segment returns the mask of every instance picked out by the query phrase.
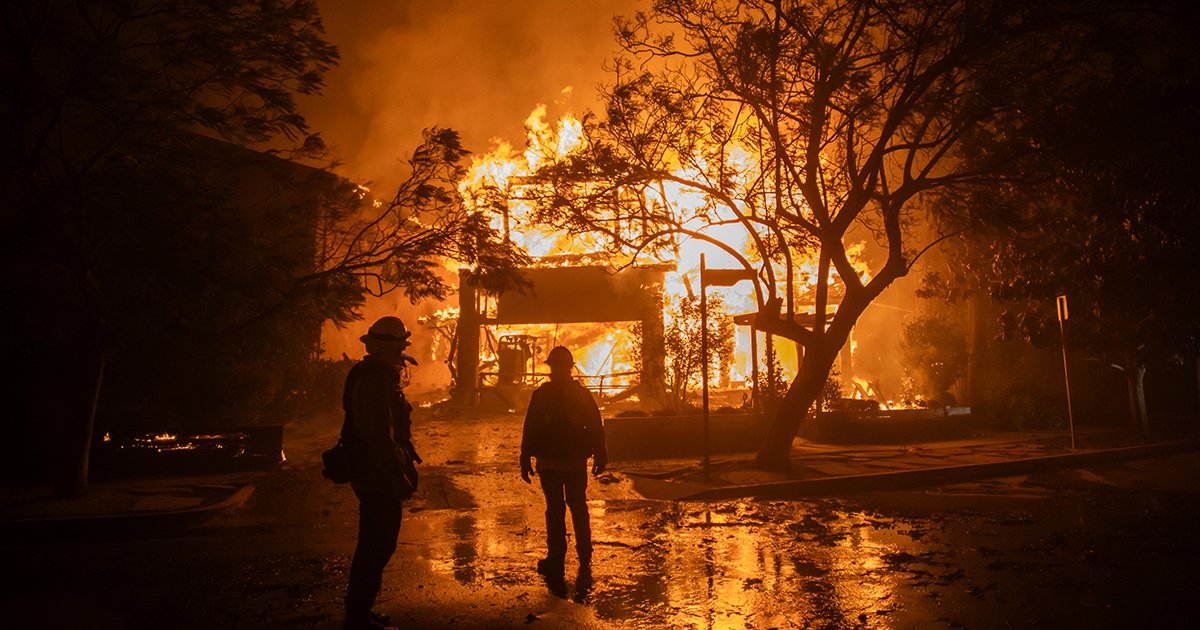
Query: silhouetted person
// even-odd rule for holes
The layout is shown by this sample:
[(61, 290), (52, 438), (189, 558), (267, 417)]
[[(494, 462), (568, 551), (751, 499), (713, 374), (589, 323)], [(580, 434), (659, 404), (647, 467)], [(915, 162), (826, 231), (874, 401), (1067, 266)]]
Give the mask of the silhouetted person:
[(606, 470), (607, 456), (603, 425), (597, 405), (590, 392), (570, 376), (575, 361), (567, 347), (557, 346), (549, 352), (545, 363), (550, 367), (550, 379), (533, 392), (524, 423), (520, 461), (522, 479), (527, 483), (536, 469), (546, 501), (547, 556), (536, 564), (554, 594), (565, 595), (564, 566), (566, 551), (565, 511), (569, 507), (574, 528), (579, 565), (580, 583), (590, 584), (592, 548), (590, 523), (586, 498), (588, 458), (594, 458), (591, 473), (597, 476)]
[(411, 441), (411, 406), (406, 400), (400, 384), (400, 371), (405, 361), (415, 362), (404, 352), (411, 334), (399, 318), (387, 316), (377, 320), (361, 338), (366, 347), (367, 355), (352, 367), (346, 379), (343, 401), (346, 416), (345, 441), (351, 452), (352, 487), (359, 501), (359, 527), (357, 544), (351, 567), (345, 601), (345, 629), (386, 628), (387, 618), (372, 611), (381, 585), (383, 571), (395, 549), (401, 524), (403, 500), (410, 494), (401, 478), (406, 453), (413, 461), (420, 462)]

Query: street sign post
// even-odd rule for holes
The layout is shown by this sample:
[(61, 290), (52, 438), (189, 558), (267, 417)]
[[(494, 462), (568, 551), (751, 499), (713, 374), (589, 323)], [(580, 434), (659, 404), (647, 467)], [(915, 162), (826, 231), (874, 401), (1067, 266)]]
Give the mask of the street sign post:
[(706, 287), (710, 285), (721, 286), (731, 286), (742, 280), (753, 280), (755, 275), (752, 269), (707, 269), (704, 252), (700, 255), (701, 315), (701, 343), (703, 448), (702, 467), (705, 480), (709, 480), (710, 456), (709, 387), (709, 373)]
[(704, 253), (700, 253), (701, 313), (701, 356), (702, 378), (702, 408), (703, 444), (702, 466), (704, 479), (708, 481), (710, 473), (710, 449), (709, 438), (710, 432), (709, 421), (708, 345), (707, 322), (707, 305), (705, 279), (705, 272), (706, 266)]

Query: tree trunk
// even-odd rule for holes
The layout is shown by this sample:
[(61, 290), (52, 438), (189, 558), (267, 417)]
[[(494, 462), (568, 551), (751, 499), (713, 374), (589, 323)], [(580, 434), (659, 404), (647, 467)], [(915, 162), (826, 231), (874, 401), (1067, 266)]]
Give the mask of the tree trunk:
[(656, 292), (653, 301), (656, 308), (646, 313), (642, 321), (641, 354), (641, 374), (638, 395), (646, 403), (658, 409), (667, 409), (672, 404), (666, 388), (666, 368), (665, 361), (666, 353), (662, 298), (661, 292)]
[[(851, 389), (853, 386), (854, 372), (852, 335), (843, 345), (839, 355), (841, 378), (842, 385), (850, 384)], [(847, 392), (842, 395), (849, 395)]]
[(1129, 395), (1131, 421), (1133, 425), (1143, 431), (1147, 431), (1149, 427), (1144, 387), (1145, 365), (1134, 356), (1127, 359), (1124, 371)]
[(475, 286), (471, 283), (470, 271), (460, 270), (459, 275), (459, 316), (456, 328), (458, 343), (456, 351), (454, 371), (457, 377), (453, 394), (454, 400), (473, 407), (477, 402), (477, 381), (479, 368), (480, 318), (477, 311)]
[(1197, 399), (1196, 401), (1200, 406), (1200, 355), (1197, 355), (1194, 360), (1195, 366), (1195, 372), (1197, 389), (1196, 390)]
[(758, 466), (770, 469), (787, 468), (793, 441), (803, 421), (822, 392), (832, 366), (842, 347), (846, 344), (854, 325), (871, 302), (895, 278), (884, 271), (872, 282), (882, 282), (871, 292), (846, 293), (839, 305), (838, 312), (829, 326), (825, 326), (825, 318), (820, 316), (825, 306), (818, 297), (813, 337), (806, 341), (804, 354), (798, 374), (791, 384), (766, 432), (756, 458)]
[(61, 396), (60, 400), (52, 402), (56, 410), (56, 424), (61, 428), (57, 433), (60, 443), (52, 446), (60, 451), (58, 463), (54, 471), (54, 495), (58, 497), (73, 497), (85, 494), (88, 487), (90, 460), (90, 448), (92, 444), (96, 412), (107, 360), (102, 352), (86, 357), (60, 384), (63, 390), (55, 392), (53, 385), (49, 394)]
[(831, 346), (830, 339), (822, 338), (819, 347), (808, 347), (798, 373), (781, 402), (767, 431), (756, 458), (759, 465), (768, 468), (781, 468), (787, 466), (793, 441), (802, 423), (820, 394), (837, 354), (836, 350), (830, 352), (826, 346)]
[(972, 414), (986, 413), (984, 406), (984, 393), (985, 380), (982, 375), (987, 361), (988, 341), (988, 297), (975, 290), (968, 297), (969, 334), (968, 339), (968, 357), (965, 404), (972, 407)]

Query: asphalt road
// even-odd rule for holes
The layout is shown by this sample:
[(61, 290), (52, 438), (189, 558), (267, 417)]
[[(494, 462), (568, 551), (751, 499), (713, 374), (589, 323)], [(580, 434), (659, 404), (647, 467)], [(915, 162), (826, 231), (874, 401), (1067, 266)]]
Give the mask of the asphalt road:
[[(474, 420), (430, 419), (418, 424), (418, 444), (426, 461), (419, 498), (411, 502), (378, 608), (407, 628), (573, 627), (596, 628), (1081, 628), (1196, 627), (1193, 563), (1200, 557), (1196, 524), (1200, 520), (1200, 453), (925, 489), (795, 501), (661, 502), (641, 499), (618, 470), (589, 487), (596, 545), (594, 586), (561, 599), (549, 594), (532, 568), (544, 547), (540, 492), (515, 476), (516, 440), (519, 417)], [(316, 468), (316, 456), (336, 427), (291, 429), (287, 464), (281, 472), (242, 475), (258, 487), (244, 508), (197, 527), (173, 531), (129, 531), (70, 540), (6, 541), (0, 547), (6, 579), (0, 599), (0, 623), (10, 628), (336, 628), (355, 533), (356, 505), (348, 488), (327, 483)]]

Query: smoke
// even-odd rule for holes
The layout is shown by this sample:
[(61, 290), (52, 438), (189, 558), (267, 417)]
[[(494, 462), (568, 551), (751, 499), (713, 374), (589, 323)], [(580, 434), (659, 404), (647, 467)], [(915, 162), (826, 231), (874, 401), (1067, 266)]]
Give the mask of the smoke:
[[(597, 86), (611, 80), (602, 66), (617, 50), (612, 31), (613, 17), (647, 9), (648, 0), (593, 0), (585, 3), (556, 0), (361, 0), (354, 3), (320, 0), (328, 39), (340, 47), (342, 63), (328, 74), (324, 95), (303, 101), (303, 111), (314, 130), (321, 132), (340, 165), (334, 171), (358, 183), (368, 182), (377, 197), (388, 198), (404, 174), (404, 160), (415, 147), (424, 128), (436, 125), (459, 130), (467, 148), (481, 154), (499, 138), (518, 148), (525, 145), (524, 121), (537, 105), (546, 104), (550, 121), (569, 111), (576, 114), (598, 107)], [(889, 289), (865, 314), (853, 334), (860, 343), (852, 366), (853, 375), (877, 383), (891, 396), (898, 391), (902, 374), (897, 349), (903, 322), (921, 308), (913, 294), (917, 274)], [(444, 387), (449, 381), (444, 347), (433, 361), (433, 332), (419, 327), (417, 319), (446, 305), (428, 302), (412, 306), (401, 294), (367, 302), (362, 319), (341, 332), (328, 325), (323, 336), (327, 357), (361, 357), (363, 350), (358, 338), (377, 317), (398, 315), (414, 332), (412, 352), (422, 364), (413, 370), (413, 389)]]
[[(340, 165), (334, 171), (357, 183), (369, 182), (376, 196), (388, 199), (405, 174), (404, 162), (420, 140), (421, 130), (435, 125), (460, 131), (466, 148), (479, 153), (487, 152), (496, 138), (518, 147), (524, 146), (524, 121), (538, 104), (546, 104), (551, 118), (596, 107), (598, 85), (607, 80), (603, 66), (616, 50), (612, 29), (613, 16), (632, 14), (646, 3), (638, 0), (594, 0), (580, 3), (557, 0), (362, 0), (355, 2), (321, 0), (320, 5), (328, 39), (340, 48), (341, 64), (327, 74), (324, 94), (302, 101), (302, 110), (314, 130), (320, 132)], [(414, 305), (399, 294), (368, 302), (362, 312), (363, 320), (341, 331), (327, 324), (323, 336), (326, 357), (361, 357), (364, 350), (358, 338), (377, 317), (398, 315), (414, 333), (412, 352), (422, 363), (413, 370), (413, 389), (437, 388), (449, 384), (449, 370), (433, 357), (433, 332), (419, 327), (416, 319), (446, 305), (429, 302)]]
[(523, 147), (523, 121), (540, 102), (551, 106), (552, 114), (595, 107), (597, 85), (606, 80), (603, 64), (616, 50), (611, 26), (614, 15), (634, 13), (643, 2), (636, 0), (602, 0), (580, 3), (557, 0), (476, 0), (418, 1), (372, 0), (351, 3), (323, 0), (320, 6), (329, 39), (341, 48), (341, 65), (328, 74), (324, 95), (304, 102), (304, 112), (315, 130), (319, 130), (342, 164), (336, 171), (354, 181), (374, 181), (373, 191), (383, 197), (399, 183), (404, 161), (418, 142), (422, 129), (435, 125), (458, 129), (470, 151), (485, 152), (495, 137)]

